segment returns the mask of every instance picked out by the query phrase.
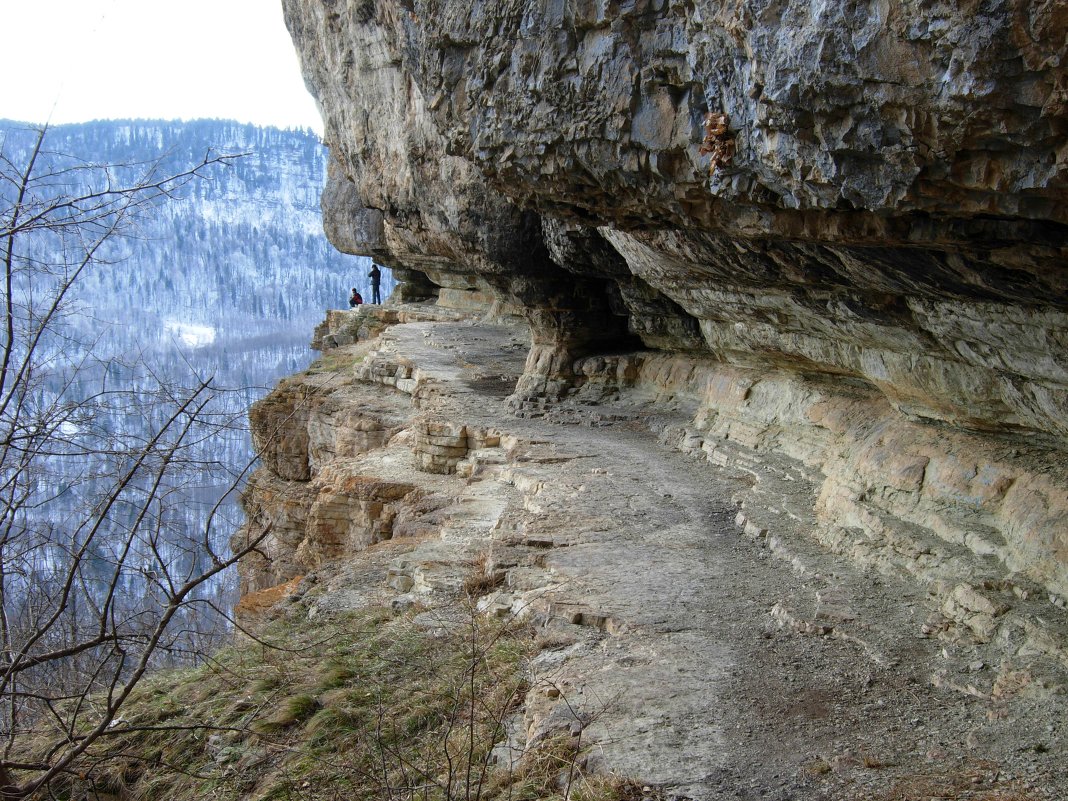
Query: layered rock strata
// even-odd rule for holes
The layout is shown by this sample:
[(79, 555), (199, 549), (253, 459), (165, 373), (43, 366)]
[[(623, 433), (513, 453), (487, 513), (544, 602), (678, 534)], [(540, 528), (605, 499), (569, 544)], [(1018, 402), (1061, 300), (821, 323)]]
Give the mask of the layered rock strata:
[[(963, 6), (866, 2), (838, 9), (810, 4), (628, 2), (619, 4), (333, 2), (319, 5), (291, 0), (284, 5), (309, 85), (319, 99), (334, 160), (324, 208), (328, 231), (339, 246), (402, 268), (421, 297), (484, 299), (525, 318), (533, 341), (512, 404), (520, 413), (539, 414), (585, 381), (574, 365), (586, 356), (646, 348), (689, 354), (723, 365), (724, 374), (777, 375), (848, 402), (857, 394), (883, 397), (887, 443), (941, 437), (947, 424), (976, 446), (1015, 434), (1056, 466), (1068, 431), (1068, 310), (1065, 222), (1065, 12), (1056, 4), (1003, 3)], [(1051, 469), (1033, 510), (1008, 501), (992, 549), (1057, 594), (1065, 592), (1068, 525), (1043, 513), (1043, 496), (1064, 492), (1063, 474)], [(746, 404), (771, 403), (758, 417), (770, 421), (782, 404), (758, 392)], [(987, 469), (985, 445), (974, 453), (977, 475)], [(925, 459), (918, 446), (889, 460)], [(726, 130), (703, 124), (708, 114), (727, 120)], [(990, 522), (985, 517), (970, 537), (982, 541)], [(900, 479), (872, 476), (887, 487)], [(732, 140), (726, 150), (708, 137)]]
[[(337, 245), (422, 274), (436, 284), (477, 283), (527, 310), (535, 345), (521, 395), (558, 395), (567, 387), (571, 357), (639, 341), (648, 347), (703, 350), (728, 363), (847, 377), (875, 387), (903, 414), (975, 428), (1065, 434), (1068, 329), (1065, 258), (1065, 11), (1056, 3), (888, 4), (875, 0), (839, 7), (809, 3), (547, 3), (335, 2), (320, 4), (288, 0), (286, 14), (311, 88), (319, 98), (335, 163), (324, 205), (328, 229)], [(710, 172), (709, 113), (725, 117), (734, 156)]]
[[(879, 573), (885, 600), (922, 613), (923, 623), (894, 629), (981, 650), (1001, 671), (985, 688), (932, 668), (941, 688), (970, 688), (988, 701), (1001, 698), (1021, 669), (1048, 702), (1067, 659), (1064, 609), (1068, 595), (1068, 252), (1065, 53), (1068, 12), (1057, 3), (784, 2), (446, 3), (435, 0), (283, 0), (306, 78), (322, 109), (333, 162), (322, 208), (329, 235), (342, 250), (374, 256), (404, 279), (392, 308), (330, 315), (316, 341), (363, 359), (351, 384), (335, 390), (305, 379), (273, 396), (255, 415), (285, 421), (274, 434), (257, 421), (268, 473), (257, 479), (249, 514), (271, 533), (266, 562), (244, 567), (247, 587), (267, 586), (404, 530), (431, 537), (442, 589), (463, 584), (456, 557), (489, 531), (518, 531), (555, 554), (549, 562), (573, 580), (586, 568), (631, 589), (649, 594), (591, 544), (616, 527), (642, 543), (641, 526), (660, 525), (641, 505), (623, 504), (573, 538), (566, 497), (581, 507), (585, 483), (533, 468), (524, 454), (563, 448), (564, 431), (605, 430), (599, 442), (641, 460), (626, 432), (649, 428), (675, 456), (654, 463), (689, 486), (695, 509), (724, 516), (820, 588), (812, 615), (787, 598), (761, 613), (791, 630), (861, 641), (848, 600), (860, 587), (835, 577), (858, 567)], [(527, 606), (614, 637), (643, 616), (636, 609), (538, 604), (550, 584), (536, 558), (523, 551), (494, 564), (510, 589), (485, 608), (515, 614)], [(455, 476), (477, 479), (486, 471), (524, 496), (520, 515), (484, 480), (469, 501), (487, 523), (476, 538), (468, 522), (449, 522)], [(463, 336), (420, 330), (456, 359), (429, 356), (410, 331), (478, 311), (523, 333)], [(330, 472), (369, 462), (379, 477), (413, 489), (392, 500), (363, 498)], [(338, 415), (371, 387), (388, 401), (358, 437)], [(392, 574), (397, 589), (425, 595), (437, 586), (418, 560)], [(713, 512), (670, 458), (687, 458), (723, 505)], [(296, 509), (354, 510), (355, 528), (313, 522)], [(600, 663), (590, 654), (560, 664), (582, 686)], [(862, 647), (878, 665), (905, 643)], [(657, 564), (663, 551), (636, 545), (627, 558)], [(416, 478), (384, 458), (400, 448)], [(723, 578), (714, 560), (701, 562), (711, 585)], [(735, 593), (760, 599), (762, 590), (740, 581)], [(714, 591), (689, 573), (693, 597)], [(686, 769), (677, 764), (668, 782), (684, 787)], [(668, 649), (686, 674), (692, 667), (682, 651)]]
[[(940, 443), (920, 424), (905, 444), (887, 438), (896, 414), (878, 392), (858, 389), (849, 400), (790, 374), (760, 376), (706, 359), (651, 352), (584, 359), (573, 366), (582, 387), (538, 417), (516, 417), (508, 400), (525, 362), (526, 329), (519, 321), (474, 324), (427, 305), (361, 310), (327, 327), (369, 326), (361, 317), (406, 318), (367, 340), (330, 350), (308, 374), (293, 377), (258, 406), (254, 417), (266, 457), (245, 498), (251, 519), (241, 537), (269, 532), (261, 555), (243, 565), (249, 609), (294, 587), (263, 589), (300, 575), (326, 585), (310, 614), (383, 604), (430, 627), (466, 625), (464, 609), (528, 622), (540, 643), (527, 692), (497, 747), (497, 765), (515, 768), (547, 738), (567, 732), (584, 746), (584, 769), (622, 774), (656, 786), (663, 797), (885, 798), (918, 776), (951, 778), (974, 762), (995, 766), (999, 776), (983, 788), (1053, 799), (1068, 788), (1058, 752), (1068, 679), (1068, 613), (1052, 601), (1040, 575), (1017, 571), (996, 527), (1036, 493), (1047, 517), (1065, 513), (1064, 497), (1049, 493), (1036, 453), (988, 452), (987, 473), (975, 473), (976, 435), (949, 431)], [(1041, 751), (1020, 750), (1023, 742), (1042, 742)]]

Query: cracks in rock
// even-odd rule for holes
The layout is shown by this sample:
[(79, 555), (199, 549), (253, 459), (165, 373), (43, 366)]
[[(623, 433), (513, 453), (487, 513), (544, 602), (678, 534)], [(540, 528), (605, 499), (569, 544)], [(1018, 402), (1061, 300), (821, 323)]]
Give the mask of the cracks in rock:
[[(461, 430), (467, 455), (450, 476), (415, 472), (412, 431), (358, 461), (361, 468), (427, 484), (437, 498), (425, 514), (410, 517), (418, 538), (382, 545), (403, 549), (375, 590), (350, 596), (361, 603), (376, 592), (399, 610), (446, 606), (468, 586), (481, 614), (532, 620), (546, 645), (547, 674), (556, 686), (568, 687), (573, 708), (588, 711), (591, 697), (619, 697), (620, 707), (589, 727), (614, 766), (628, 765), (629, 748), (663, 755), (664, 774), (678, 785), (690, 765), (749, 758), (756, 748), (780, 774), (814, 753), (833, 759), (848, 751), (840, 731), (871, 733), (889, 754), (912, 760), (914, 747), (894, 739), (893, 730), (937, 701), (939, 687), (976, 686), (975, 701), (1003, 708), (1023, 701), (996, 700), (993, 687), (1017, 700), (1042, 689), (1042, 678), (984, 666), (963, 682), (952, 674), (978, 663), (990, 666), (989, 648), (960, 641), (940, 641), (942, 680), (929, 665), (934, 644), (919, 636), (927, 598), (896, 577), (878, 578), (808, 542), (818, 470), (765, 450), (773, 441), (754, 427), (735, 426), (723, 441), (686, 423), (699, 409), (680, 400), (678, 412), (649, 415), (648, 397), (668, 398), (672, 391), (622, 381), (591, 410), (578, 394), (556, 406), (574, 421), (600, 416), (600, 425), (561, 426), (562, 413), (537, 422), (509, 417), (500, 399), (480, 389), (482, 355), (492, 344), (474, 337), (462, 363), (439, 343), (461, 348), (461, 334), (417, 325), (392, 330), (378, 351), (392, 365), (411, 346), (411, 377), (436, 390), (424, 397), (418, 415), (450, 424), (427, 437), (454, 437), (456, 443), (425, 441), (437, 447), (458, 447)], [(560, 698), (528, 693), (525, 723), (532, 729), (561, 703)], [(911, 697), (894, 708), (874, 702), (879, 688), (902, 686), (909, 675)], [(955, 595), (973, 613), (1000, 588)], [(493, 432), (493, 447), (471, 448), (470, 432)], [(763, 396), (749, 384), (743, 402), (755, 405)], [(938, 725), (956, 732), (960, 727), (938, 710)], [(694, 456), (696, 461), (658, 446), (654, 437)], [(735, 514), (748, 537), (732, 535), (730, 516)], [(392, 387), (375, 391), (410, 398)], [(705, 776), (690, 783), (709, 788)]]

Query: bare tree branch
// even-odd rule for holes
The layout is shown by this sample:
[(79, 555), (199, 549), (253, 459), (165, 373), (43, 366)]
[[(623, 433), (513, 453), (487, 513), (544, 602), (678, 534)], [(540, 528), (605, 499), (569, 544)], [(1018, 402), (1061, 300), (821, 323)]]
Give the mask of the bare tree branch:
[[(137, 358), (126, 364), (98, 352), (99, 339), (84, 341), (67, 326), (77, 318), (77, 288), (92, 269), (114, 257), (114, 241), (132, 235), (139, 216), (241, 156), (207, 153), (192, 166), (167, 173), (162, 158), (141, 164), (97, 165), (46, 150), (47, 127), (40, 129), (22, 164), (0, 151), (0, 250), (3, 260), (0, 342), (0, 703), (4, 704), (0, 724), (0, 800), (16, 799), (50, 789), (52, 782), (67, 774), (97, 739), (113, 734), (119, 712), (146, 673), (161, 660), (190, 653), (198, 631), (189, 623), (206, 609), (219, 608), (203, 593), (219, 575), (260, 545), (269, 528), (228, 555), (220, 551), (217, 527), (223, 499), (244, 481), (250, 466), (231, 472), (201, 526), (178, 531), (174, 514), (202, 476), (220, 474), (224, 465), (204, 451), (214, 438), (234, 425), (235, 415), (219, 404), (226, 394), (208, 377), (198, 377), (188, 389), (173, 384)], [(126, 389), (112, 384), (111, 369), (138, 365), (140, 381)], [(59, 245), (62, 256), (50, 258), (48, 244)]]

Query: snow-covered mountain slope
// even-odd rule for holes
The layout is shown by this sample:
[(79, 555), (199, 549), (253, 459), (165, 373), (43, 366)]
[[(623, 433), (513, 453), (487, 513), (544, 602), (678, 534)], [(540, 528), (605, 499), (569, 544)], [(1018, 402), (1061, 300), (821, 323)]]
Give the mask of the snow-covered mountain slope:
[[(121, 388), (123, 400), (100, 405), (85, 425), (118, 443), (143, 441), (160, 422), (158, 399), (209, 377), (221, 391), (214, 416), (228, 425), (195, 441), (188, 458), (199, 464), (218, 466), (217, 474), (206, 470), (182, 487), (183, 499), (168, 506), (166, 526), (178, 536), (201, 529), (222, 489), (253, 457), (244, 423), (245, 410), (280, 377), (301, 369), (312, 359), (307, 338), (326, 307), (344, 307), (352, 285), (369, 297), (370, 260), (338, 253), (324, 237), (318, 200), (325, 180), (326, 150), (311, 131), (267, 129), (224, 121), (196, 121), (102, 121), (49, 128), (34, 173), (43, 177), (33, 188), (41, 197), (85, 193), (87, 182), (128, 181), (153, 167), (159, 175), (177, 174), (194, 166), (208, 154), (236, 154), (238, 159), (211, 166), (107, 240), (68, 297), (64, 316), (46, 344), (58, 355), (39, 371), (33, 402), (44, 409), (99, 394), (99, 387)], [(109, 476), (107, 459), (99, 454), (91, 458), (51, 457), (35, 481), (44, 498), (37, 518), (59, 525), (85, 518)], [(65, 238), (52, 233), (19, 237), (13, 297), (31, 326), (35, 311), (84, 246), (75, 231)], [(0, 121), (0, 140), (5, 174), (16, 174), (27, 165), (39, 132), (24, 124)], [(215, 516), (213, 539), (223, 548), (241, 515), (232, 503)], [(64, 431), (71, 440), (91, 436), (72, 423)], [(12, 207), (13, 183), (0, 188), (5, 208)], [(393, 278), (383, 270), (383, 293), (393, 289)], [(142, 579), (131, 575), (131, 595)], [(223, 594), (224, 582), (210, 589)]]

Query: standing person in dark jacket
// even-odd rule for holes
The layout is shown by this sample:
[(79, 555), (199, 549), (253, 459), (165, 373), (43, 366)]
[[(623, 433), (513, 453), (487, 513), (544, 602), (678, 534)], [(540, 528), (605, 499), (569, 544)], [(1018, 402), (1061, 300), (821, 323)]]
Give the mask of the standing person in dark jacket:
[(380, 288), (381, 272), (377, 264), (372, 263), (372, 268), (369, 274), (369, 278), (371, 279), (372, 297), (371, 302), (375, 304), (381, 304)]

